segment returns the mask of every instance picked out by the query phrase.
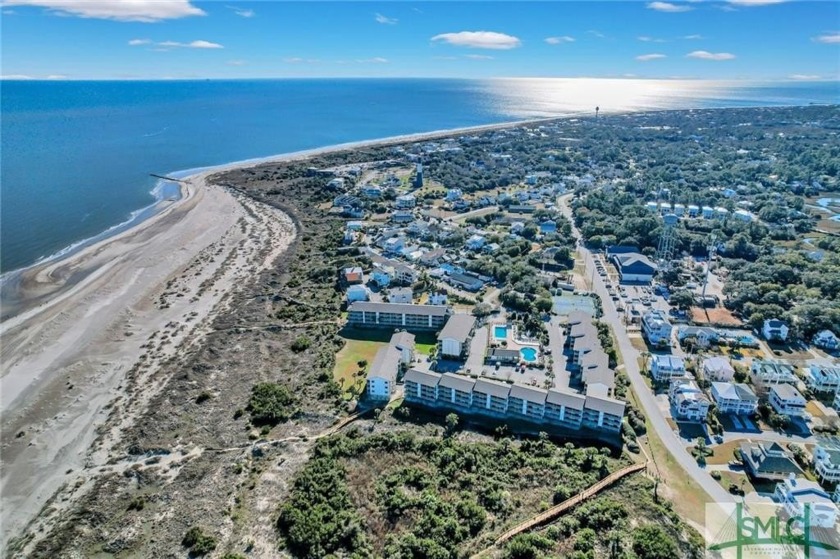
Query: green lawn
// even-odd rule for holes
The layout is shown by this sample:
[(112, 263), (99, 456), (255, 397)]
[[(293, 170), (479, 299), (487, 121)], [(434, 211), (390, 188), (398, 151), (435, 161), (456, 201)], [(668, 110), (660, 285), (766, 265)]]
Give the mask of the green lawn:
[[(364, 375), (355, 376), (360, 369), (358, 362), (364, 359), (368, 363), (366, 370), (370, 366), (378, 350), (388, 344), (393, 333), (389, 330), (365, 329), (356, 329), (346, 328), (339, 334), (346, 342), (343, 348), (336, 354), (336, 363), (333, 376), (346, 393), (354, 384), (361, 387), (364, 382)], [(416, 354), (417, 358), (428, 355), (436, 343), (435, 333), (417, 333), (416, 338)]]

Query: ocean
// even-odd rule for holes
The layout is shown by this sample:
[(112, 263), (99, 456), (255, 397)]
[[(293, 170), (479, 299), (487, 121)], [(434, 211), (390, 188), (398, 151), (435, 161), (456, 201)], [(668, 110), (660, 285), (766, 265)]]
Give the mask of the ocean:
[(152, 213), (155, 202), (178, 194), (176, 188), (151, 177), (149, 173), (182, 175), (187, 170), (343, 143), (438, 130), (546, 117), (591, 114), (597, 104), (602, 114), (646, 110), (840, 103), (839, 82), (777, 83), (747, 83), (670, 80), (521, 79), (465, 80), (441, 79), (296, 79), (290, 80), (186, 81), (3, 81), (0, 90), (0, 273), (16, 270), (131, 225)]

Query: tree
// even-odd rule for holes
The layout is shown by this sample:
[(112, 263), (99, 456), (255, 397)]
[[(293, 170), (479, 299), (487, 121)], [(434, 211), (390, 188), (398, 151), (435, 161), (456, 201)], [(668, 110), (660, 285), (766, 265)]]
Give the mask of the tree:
[(451, 413), (446, 416), (445, 420), (446, 428), (446, 435), (451, 436), (454, 432), (458, 425), (459, 419), (458, 415), (454, 413)]
[(694, 297), (693, 293), (687, 290), (679, 290), (671, 295), (668, 302), (673, 306), (675, 306), (682, 310), (689, 310), (694, 304)]
[(536, 309), (541, 312), (550, 312), (553, 307), (553, 302), (550, 298), (542, 297), (536, 300), (535, 305)]
[(678, 550), (673, 540), (660, 526), (654, 525), (646, 525), (635, 530), (633, 534), (633, 550), (640, 559), (670, 559), (678, 555)]

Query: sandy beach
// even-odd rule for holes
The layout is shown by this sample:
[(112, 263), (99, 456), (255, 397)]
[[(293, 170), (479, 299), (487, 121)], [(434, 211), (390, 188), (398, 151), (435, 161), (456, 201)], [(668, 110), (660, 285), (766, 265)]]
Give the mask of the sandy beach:
[(345, 144), (228, 164), (199, 172), (182, 182), (182, 197), (139, 225), (70, 255), (23, 270), (16, 287), (20, 305), (16, 314), (0, 324), (2, 372), (0, 382), (2, 470), (0, 474), (2, 547), (28, 527), (29, 533), (47, 530), (50, 521), (85, 491), (94, 475), (106, 468), (124, 428), (130, 424), (165, 383), (155, 375), (160, 363), (199, 344), (213, 319), (225, 310), (226, 301), (238, 287), (274, 262), (295, 238), (293, 220), (276, 209), (206, 181), (209, 176), (221, 171), (313, 156), (334, 151), (424, 140), (548, 121), (544, 119), (408, 135)]
[[(183, 185), (181, 199), (132, 229), (82, 250), (74, 256), (25, 270), (19, 288), (23, 299), (38, 302), (1, 324), (3, 373), (0, 385), (2, 408), (2, 547), (25, 528), (60, 487), (74, 484), (82, 488), (86, 480), (84, 472), (94, 470), (108, 460), (110, 448), (120, 439), (119, 426), (128, 423), (155, 391), (155, 366), (198, 341), (207, 325), (224, 307), (231, 290), (275, 260), (295, 237), (292, 221), (281, 212), (206, 183), (208, 172), (191, 177)], [(97, 429), (119, 407), (121, 421), (107, 433)], [(131, 372), (138, 379), (131, 394), (125, 377)]]

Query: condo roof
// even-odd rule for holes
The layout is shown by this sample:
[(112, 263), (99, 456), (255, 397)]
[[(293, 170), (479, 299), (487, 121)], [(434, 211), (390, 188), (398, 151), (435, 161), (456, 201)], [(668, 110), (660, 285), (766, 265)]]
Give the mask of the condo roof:
[(510, 393), (510, 397), (525, 400), (536, 403), (544, 404), (547, 396), (547, 391), (539, 388), (521, 385), (512, 385)]
[(604, 396), (599, 395), (597, 390), (591, 390), (598, 387), (594, 385), (587, 390), (584, 407), (595, 411), (599, 411), (616, 416), (623, 416), (626, 403), (622, 401), (617, 400)]
[(386, 379), (392, 382), (396, 380), (397, 372), (401, 355), (400, 351), (394, 346), (389, 345), (382, 348), (377, 352), (367, 376), (369, 378), (377, 377)]
[(451, 373), (442, 374), (439, 382), (439, 386), (453, 389), (465, 392), (469, 392), (472, 391), (475, 384), (475, 380), (469, 377), (464, 376)]
[(585, 396), (576, 393), (555, 389), (550, 389), (547, 394), (546, 403), (564, 406), (575, 409), (582, 410), (584, 406)]
[(450, 338), (462, 343), (466, 341), (475, 324), (476, 320), (473, 316), (466, 314), (453, 314), (448, 319), (444, 327), (438, 335), (438, 339)]
[(447, 306), (437, 305), (425, 305), (403, 304), (359, 301), (351, 304), (348, 309), (349, 311), (370, 312), (381, 312), (418, 315), (437, 316), (447, 316), (449, 309)]
[(393, 334), (390, 340), (390, 344), (395, 347), (400, 348), (409, 347), (413, 348), (415, 344), (415, 335), (409, 332), (405, 331), (398, 331)]
[(426, 386), (436, 386), (440, 380), (442, 375), (437, 373), (415, 369), (412, 368), (408, 370), (404, 376), (404, 382), (414, 382)]
[(510, 385), (506, 383), (494, 380), (484, 378), (480, 378), (476, 380), (473, 390), (481, 393), (502, 398), (507, 398), (511, 389)]

